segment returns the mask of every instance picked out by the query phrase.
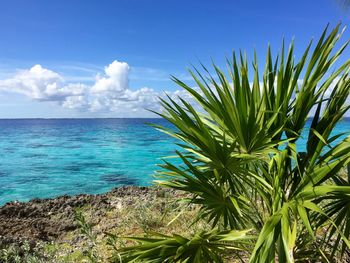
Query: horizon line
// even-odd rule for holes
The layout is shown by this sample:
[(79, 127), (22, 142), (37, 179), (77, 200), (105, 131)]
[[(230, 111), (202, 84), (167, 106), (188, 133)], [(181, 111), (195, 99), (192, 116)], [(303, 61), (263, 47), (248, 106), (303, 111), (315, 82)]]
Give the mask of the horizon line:
[[(66, 119), (70, 120), (79, 119), (85, 119), (89, 120), (98, 119), (163, 119), (165, 118), (157, 117), (47, 117), (49, 118), (41, 117), (18, 117), (13, 118), (0, 118), (0, 120), (62, 120)], [(345, 116), (341, 119), (350, 119), (350, 116)], [(313, 117), (313, 116), (308, 117), (308, 119), (314, 118)]]
[(158, 117), (47, 117), (49, 118), (41, 117), (16, 117), (14, 118), (0, 118), (0, 120), (46, 120), (65, 119), (162, 119), (164, 118)]

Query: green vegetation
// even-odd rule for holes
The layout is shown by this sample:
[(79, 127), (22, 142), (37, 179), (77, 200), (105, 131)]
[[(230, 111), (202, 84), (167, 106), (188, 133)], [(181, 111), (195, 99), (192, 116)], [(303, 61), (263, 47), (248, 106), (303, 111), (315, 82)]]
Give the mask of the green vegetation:
[[(128, 238), (139, 243), (118, 250), (114, 258), (115, 262), (219, 262), (225, 262), (228, 251), (233, 251), (236, 260), (255, 262), (333, 262), (345, 260), (350, 249), (350, 187), (348, 179), (343, 178), (339, 171), (350, 162), (350, 136), (344, 138), (343, 134), (332, 134), (333, 129), (350, 107), (346, 103), (350, 90), (349, 70), (350, 60), (340, 63), (339, 59), (349, 42), (335, 49), (341, 34), (338, 26), (329, 33), (326, 28), (316, 45), (310, 44), (298, 61), (294, 54), (294, 43), (286, 51), (283, 43), (279, 56), (274, 60), (268, 47), (264, 72), (260, 75), (256, 55), (250, 68), (246, 55), (241, 53), (227, 61), (229, 71), (226, 75), (214, 64), (215, 77), (203, 65), (204, 75), (196, 69), (190, 72), (198, 87), (193, 89), (175, 77), (175, 82), (186, 90), (197, 102), (196, 107), (181, 98), (160, 100), (164, 110), (160, 115), (174, 125), (174, 130), (155, 126), (162, 131), (178, 139), (182, 151), (176, 153), (184, 164), (177, 166), (165, 160), (159, 173), (161, 186), (181, 190), (189, 195), (180, 200), (200, 209), (193, 221), (206, 220), (210, 225), (210, 229), (196, 232), (191, 236), (176, 234), (166, 235), (154, 233), (152, 237)], [(301, 151), (296, 145), (310, 115), (313, 115), (308, 132), (306, 151)]]
[[(42, 263), (104, 262), (108, 262), (118, 255), (118, 250), (137, 243), (117, 238), (126, 235), (134, 236), (159, 231), (168, 235), (175, 232), (185, 236), (190, 236), (197, 232), (209, 229), (209, 226), (203, 219), (194, 224), (190, 221), (197, 215), (199, 207), (193, 206), (186, 206), (176, 201), (186, 195), (177, 191), (152, 187), (141, 189), (137, 187), (125, 187), (124, 191), (120, 189), (116, 192), (109, 192), (92, 198), (87, 195), (78, 200), (82, 201), (71, 215), (65, 208), (51, 217), (48, 215), (47, 224), (52, 225), (60, 224), (63, 218), (73, 217), (71, 227), (66, 229), (62, 228), (53, 242), (42, 241), (33, 237), (26, 237), (29, 241), (24, 241), (25, 237), (4, 241), (0, 236), (0, 263)], [(39, 209), (46, 206), (44, 201)], [(105, 204), (104, 200), (108, 200), (109, 204)], [(26, 227), (17, 225), (16, 227)]]
[(34, 263), (45, 262), (45, 257), (44, 253), (41, 253), (41, 248), (36, 248), (35, 250), (30, 246), (29, 242), (25, 242), (22, 244), (16, 245), (12, 244), (5, 248), (1, 248), (0, 251), (0, 262), (22, 263), (23, 262)]
[[(69, 219), (64, 225), (68, 227), (53, 233), (58, 234), (54, 243), (36, 242), (0, 243), (0, 262), (172, 262), (176, 263), (229, 262), (346, 262), (350, 260), (350, 181), (344, 167), (350, 164), (350, 136), (346, 134), (334, 134), (334, 128), (350, 107), (346, 102), (350, 92), (350, 60), (340, 61), (348, 42), (339, 47), (338, 41), (341, 35), (338, 26), (330, 32), (325, 30), (317, 43), (309, 45), (303, 55), (297, 60), (294, 55), (294, 46), (292, 42), (287, 52), (283, 44), (280, 54), (274, 60), (268, 47), (264, 73), (260, 75), (256, 55), (250, 68), (245, 55), (241, 53), (228, 61), (228, 75), (214, 65), (215, 77), (203, 66), (204, 75), (197, 68), (190, 72), (198, 87), (192, 88), (174, 77), (175, 82), (185, 89), (197, 101), (196, 105), (182, 99), (174, 100), (170, 98), (161, 101), (164, 110), (160, 115), (174, 125), (173, 129), (155, 126), (162, 131), (178, 139), (178, 145), (183, 149), (176, 154), (182, 165), (175, 165), (167, 158), (160, 166), (158, 185), (163, 188), (142, 188), (132, 187), (94, 197), (84, 196), (70, 201), (75, 210), (62, 209), (57, 213), (47, 215), (47, 225), (54, 225), (63, 218), (70, 218), (78, 228), (71, 227)], [(306, 150), (300, 149), (296, 144), (307, 126)], [(44, 201), (38, 209), (45, 207)]]

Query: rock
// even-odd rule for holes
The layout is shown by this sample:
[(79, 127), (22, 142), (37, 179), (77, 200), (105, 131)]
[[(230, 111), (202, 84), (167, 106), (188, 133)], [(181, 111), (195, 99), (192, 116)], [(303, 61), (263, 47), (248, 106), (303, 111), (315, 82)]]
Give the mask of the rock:
[(106, 211), (119, 211), (130, 205), (134, 204), (137, 201), (142, 201), (152, 200), (157, 197), (161, 198), (175, 192), (171, 190), (144, 187), (128, 186), (116, 188), (104, 194), (94, 195), (83, 194), (75, 196), (70, 196), (66, 195), (50, 199), (34, 199), (28, 202), (22, 202), (14, 201), (6, 204), (0, 208), (0, 242), (19, 242), (19, 240), (30, 240), (34, 242), (41, 241), (54, 241), (58, 240), (69, 232), (77, 230), (77, 226), (74, 220), (75, 209), (82, 207), (88, 207), (92, 212), (90, 221), (96, 224), (103, 224), (100, 228), (104, 231), (117, 226), (119, 222), (111, 218), (106, 222)]

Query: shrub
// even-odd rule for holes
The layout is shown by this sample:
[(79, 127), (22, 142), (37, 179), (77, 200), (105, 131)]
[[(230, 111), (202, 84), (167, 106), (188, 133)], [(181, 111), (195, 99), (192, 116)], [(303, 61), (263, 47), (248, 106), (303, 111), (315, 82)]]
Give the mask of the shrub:
[[(331, 262), (344, 258), (350, 246), (350, 184), (339, 173), (350, 161), (350, 137), (334, 133), (334, 128), (350, 107), (346, 103), (350, 89), (349, 69), (350, 60), (340, 63), (340, 59), (349, 42), (335, 49), (341, 34), (338, 24), (330, 33), (326, 28), (316, 44), (310, 43), (298, 61), (294, 54), (294, 43), (286, 51), (283, 43), (280, 54), (274, 60), (268, 47), (265, 68), (261, 78), (256, 55), (250, 68), (246, 55), (242, 53), (227, 61), (229, 74), (225, 74), (214, 64), (215, 77), (203, 66), (203, 73), (196, 69), (189, 70), (198, 87), (193, 88), (174, 77), (174, 81), (188, 92), (197, 102), (196, 106), (181, 98), (175, 100), (169, 97), (160, 101), (164, 111), (158, 114), (174, 125), (173, 129), (156, 126), (160, 130), (178, 139), (178, 145), (183, 149), (176, 154), (183, 164), (176, 165), (164, 160), (158, 184), (187, 192), (192, 198), (183, 200), (201, 207), (200, 212), (194, 220), (205, 219), (212, 224), (212, 230), (207, 233), (199, 233), (192, 237), (158, 235), (152, 238), (134, 238), (141, 244), (119, 250), (123, 262), (223, 262), (228, 250), (247, 251), (250, 262), (309, 262), (320, 261)], [(305, 150), (296, 145), (306, 127), (307, 131)]]

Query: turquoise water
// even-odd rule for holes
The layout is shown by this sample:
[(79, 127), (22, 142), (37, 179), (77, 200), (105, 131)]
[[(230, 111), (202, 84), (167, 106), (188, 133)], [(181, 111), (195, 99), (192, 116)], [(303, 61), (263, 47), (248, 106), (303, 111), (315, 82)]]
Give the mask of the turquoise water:
[[(169, 125), (161, 119), (23, 119), (21, 120), (0, 120), (0, 204), (15, 200), (27, 201), (33, 198), (44, 198), (67, 194), (71, 195), (82, 193), (101, 193), (122, 185), (151, 185), (153, 178), (153, 173), (157, 169), (156, 164), (160, 162), (159, 158), (173, 154), (175, 149), (174, 140), (168, 136), (150, 127), (146, 123)], [(350, 119), (345, 119), (337, 128), (336, 132), (350, 131)], [(305, 147), (305, 140), (297, 143), (301, 148)]]

